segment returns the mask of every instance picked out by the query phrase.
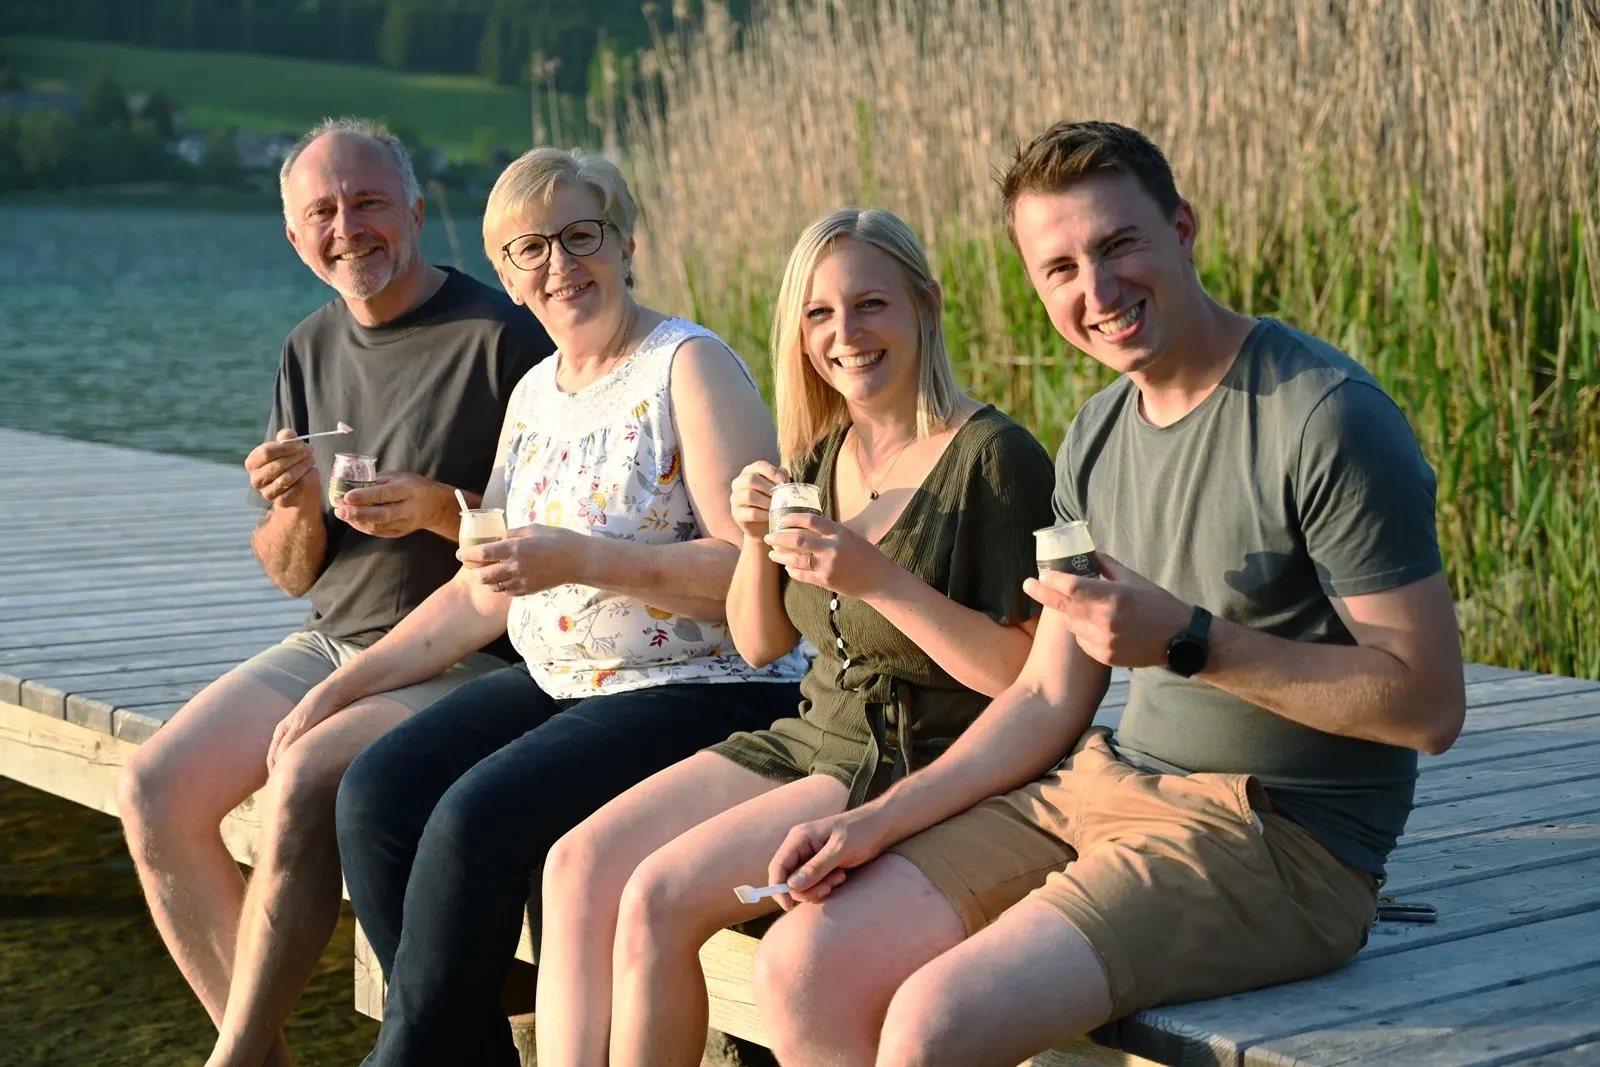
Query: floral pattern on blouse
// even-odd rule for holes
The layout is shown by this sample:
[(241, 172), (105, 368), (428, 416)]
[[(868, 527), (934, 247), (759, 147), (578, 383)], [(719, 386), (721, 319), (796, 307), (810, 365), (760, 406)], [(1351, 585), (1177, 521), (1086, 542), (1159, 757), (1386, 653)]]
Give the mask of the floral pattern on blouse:
[[(683, 342), (702, 336), (724, 344), (713, 332), (682, 319), (668, 319), (656, 327), (628, 360), (599, 381), (569, 394), (556, 388), (559, 353), (535, 366), (518, 385), (508, 406), (505, 461), (508, 527), (546, 524), (591, 536), (654, 544), (681, 542), (703, 537), (682, 477), (682, 465), (669, 391), (672, 360)], [(568, 699), (682, 682), (797, 681), (804, 673), (806, 662), (795, 651), (762, 669), (754, 669), (737, 654), (725, 623), (690, 619), (649, 605), (639, 599), (587, 586), (567, 584), (512, 600), (508, 632), (536, 682), (553, 698)]]

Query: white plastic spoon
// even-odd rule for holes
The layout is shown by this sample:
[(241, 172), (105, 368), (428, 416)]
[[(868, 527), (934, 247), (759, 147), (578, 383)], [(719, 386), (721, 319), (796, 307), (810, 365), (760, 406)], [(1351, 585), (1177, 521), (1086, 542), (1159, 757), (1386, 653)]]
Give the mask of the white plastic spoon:
[(353, 428), (342, 421), (337, 423), (337, 428), (333, 430), (306, 434), (289, 439), (293, 441), (303, 441), (322, 436), (348, 434), (353, 432)]
[(781, 883), (758, 888), (747, 885), (742, 885), (735, 887), (734, 891), (739, 901), (746, 904), (753, 904), (766, 897), (789, 892), (788, 883)]
[(461, 513), (464, 514), (471, 510), (468, 505), (461, 490), (457, 487), (454, 491), (455, 498), (457, 499)]

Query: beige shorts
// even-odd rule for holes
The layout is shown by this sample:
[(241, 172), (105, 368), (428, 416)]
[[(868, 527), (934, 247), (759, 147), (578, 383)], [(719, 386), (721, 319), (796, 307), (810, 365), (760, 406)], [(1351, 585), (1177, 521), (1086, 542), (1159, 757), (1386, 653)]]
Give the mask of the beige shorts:
[(1273, 812), (1262, 786), (1250, 775), (1203, 773), (1184, 775), (1143, 773), (1117, 759), (1103, 727), (1087, 731), (1072, 755), (1047, 777), (992, 799), (900, 843), (891, 850), (913, 862), (956, 907), (971, 935), (1019, 901), (1036, 901), (1056, 909), (1095, 949), (1105, 972), (1117, 1018), (1159, 1004), (1213, 997), (1325, 973), (1347, 962), (1363, 945), (1376, 913), (1377, 881), (1372, 874), (1341, 862), (1301, 826)]
[[(296, 704), (308, 691), (362, 651), (361, 647), (312, 631), (300, 631), (290, 634), (277, 644), (239, 665), (235, 670), (266, 684)], [(503, 660), (481, 652), (474, 652), (436, 676), (423, 682), (378, 694), (397, 701), (414, 711), (420, 711), (462, 684), (488, 672), (508, 666)]]

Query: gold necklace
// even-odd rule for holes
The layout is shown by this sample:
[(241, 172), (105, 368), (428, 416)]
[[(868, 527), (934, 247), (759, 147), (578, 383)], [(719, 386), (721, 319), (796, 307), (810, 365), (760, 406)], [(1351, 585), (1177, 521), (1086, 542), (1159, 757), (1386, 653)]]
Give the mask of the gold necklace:
[(904, 452), (915, 439), (915, 437), (909, 439), (902, 444), (875, 484), (872, 478), (868, 473), (867, 468), (861, 448), (861, 439), (858, 431), (854, 436), (854, 447), (857, 458), (858, 466), (869, 491), (869, 499), (875, 501), (880, 498), (879, 487), (892, 471), (898, 460)]

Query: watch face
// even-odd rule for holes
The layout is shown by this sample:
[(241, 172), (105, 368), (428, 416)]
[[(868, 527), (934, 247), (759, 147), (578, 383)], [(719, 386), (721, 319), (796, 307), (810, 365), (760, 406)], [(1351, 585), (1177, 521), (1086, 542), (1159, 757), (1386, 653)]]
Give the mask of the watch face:
[(1205, 648), (1203, 644), (1191, 638), (1181, 637), (1172, 643), (1168, 652), (1168, 665), (1173, 672), (1185, 677), (1189, 677), (1195, 674), (1205, 665)]

